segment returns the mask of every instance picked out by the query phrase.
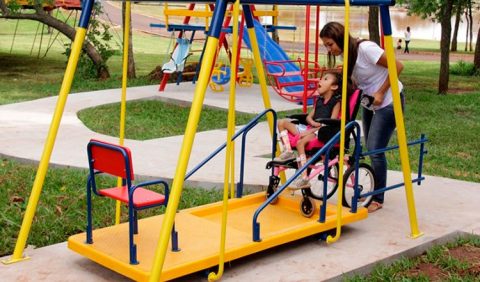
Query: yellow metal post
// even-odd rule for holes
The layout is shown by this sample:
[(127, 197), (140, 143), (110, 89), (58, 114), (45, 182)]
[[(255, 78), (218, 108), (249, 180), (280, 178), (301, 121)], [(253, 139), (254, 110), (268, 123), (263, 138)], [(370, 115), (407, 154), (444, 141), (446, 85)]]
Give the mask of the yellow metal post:
[(345, 139), (346, 111), (347, 89), (348, 74), (349, 44), (349, 19), (350, 5), (349, 1), (345, 1), (344, 31), (344, 37), (343, 56), (344, 60), (343, 65), (342, 91), (341, 112), (341, 126), (340, 130), (341, 134), (340, 141), (339, 172), (338, 193), (337, 200), (336, 223), (336, 232), (333, 238), (330, 234), (327, 238), (327, 243), (333, 243), (337, 241), (341, 235), (342, 219), (342, 210), (343, 188), (344, 163)]
[(393, 102), (397, 132), (397, 136), (401, 163), (405, 186), (405, 190), (411, 229), (411, 238), (417, 238), (423, 235), (423, 234), (418, 227), (414, 197), (412, 186), (411, 172), (409, 160), (405, 126), (398, 83), (398, 78), (396, 65), (395, 54), (393, 47), (393, 40), (390, 34), (384, 37), (385, 43), (385, 50), (387, 57), (387, 61), (389, 73), (390, 85), (392, 92)]
[[(125, 4), (125, 20), (124, 29), (123, 52), (123, 57), (122, 80), (121, 107), (120, 110), (120, 121), (119, 144), (123, 146), (124, 145), (125, 133), (126, 109), (126, 97), (128, 77), (128, 70), (129, 42), (130, 29), (131, 9), (131, 1), (127, 1)], [(119, 224), (121, 215), (121, 202), (117, 200), (116, 203), (116, 207), (115, 224)], [(122, 179), (118, 178), (117, 182), (117, 186), (120, 187), (122, 183)]]
[[(228, 113), (227, 140), (224, 180), (223, 203), (222, 216), (221, 235), (219, 255), (219, 268), (217, 273), (211, 272), (208, 276), (208, 281), (217, 281), (222, 277), (224, 270), (225, 249), (227, 220), (228, 212), (229, 184), (234, 184), (234, 158), (235, 154), (234, 147), (234, 142), (232, 139), (235, 129), (235, 93), (236, 87), (237, 67), (238, 35), (238, 24), (240, 1), (236, 0), (233, 9), (233, 44), (230, 83), (229, 108)], [(233, 196), (233, 189), (231, 189), (232, 193)]]
[(27, 258), (22, 256), (30, 230), (31, 226), (36, 210), (43, 186), (49, 163), (64, 110), (68, 95), (70, 91), (74, 75), (82, 48), (86, 33), (86, 29), (80, 26), (77, 30), (68, 62), (59, 94), (54, 114), (51, 123), (37, 172), (21, 227), (12, 257), (6, 261), (1, 261), (5, 264), (17, 262)]
[(167, 206), (159, 237), (159, 242), (155, 253), (153, 265), (149, 281), (153, 282), (159, 281), (164, 262), (171, 230), (172, 230), (175, 214), (178, 207), (186, 172), (199, 119), (202, 108), (206, 90), (209, 82), (209, 75), (211, 71), (215, 53), (218, 45), (218, 38), (209, 36), (207, 40), (204, 57), (201, 64), (201, 72), (195, 90), (191, 108), (176, 169), (173, 181), (169, 202)]
[[(253, 27), (247, 29), (251, 43), (251, 45), (255, 67), (257, 71), (258, 78), (261, 90), (262, 97), (265, 109), (272, 108), (270, 99), (267, 87), (266, 78), (264, 69), (260, 54), (258, 43), (256, 36), (255, 30)], [(275, 130), (273, 122), (273, 115), (270, 113), (268, 113), (267, 116), (268, 123), (271, 135), (272, 135)], [(285, 183), (286, 179), (284, 171), (280, 173), (281, 182)], [(277, 143), (277, 152), (279, 152), (279, 148)]]

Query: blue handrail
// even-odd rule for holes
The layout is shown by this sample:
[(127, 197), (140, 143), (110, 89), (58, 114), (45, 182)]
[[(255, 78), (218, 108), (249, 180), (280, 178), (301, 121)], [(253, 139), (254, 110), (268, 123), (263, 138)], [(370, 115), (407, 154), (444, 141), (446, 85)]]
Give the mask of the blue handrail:
[[(245, 158), (246, 134), (253, 128), (258, 124), (259, 119), (260, 119), (270, 112), (273, 116), (273, 122), (275, 126), (277, 122), (277, 116), (276, 112), (272, 109), (267, 109), (259, 114), (247, 124), (234, 134), (232, 138), (232, 141), (241, 135), (243, 136), (242, 139), (241, 156), (240, 177), (240, 181), (237, 185), (237, 197), (241, 197), (243, 189), (243, 179)], [(187, 174), (185, 177), (185, 181), (190, 177), (226, 147), (226, 142), (220, 146), (212, 153), (208, 156), (189, 172)], [(277, 135), (275, 130), (272, 136), (272, 150), (274, 156), (276, 148), (276, 143)]]

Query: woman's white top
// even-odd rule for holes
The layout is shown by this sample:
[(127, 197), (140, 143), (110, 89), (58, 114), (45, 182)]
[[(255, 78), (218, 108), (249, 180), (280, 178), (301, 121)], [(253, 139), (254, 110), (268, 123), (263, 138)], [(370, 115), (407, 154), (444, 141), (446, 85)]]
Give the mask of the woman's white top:
[(410, 41), (411, 39), (411, 32), (407, 31), (404, 32), (405, 36), (405, 41)]
[[(377, 65), (377, 63), (384, 52), (377, 44), (371, 41), (364, 41), (359, 44), (357, 60), (352, 73), (352, 77), (364, 94), (371, 96), (378, 91), (388, 77), (388, 69), (380, 65)], [(374, 109), (377, 110), (389, 105), (392, 101), (392, 92), (390, 87), (385, 93), (383, 103), (379, 106), (375, 106)], [(403, 89), (403, 84), (398, 80), (399, 89), (400, 93)]]

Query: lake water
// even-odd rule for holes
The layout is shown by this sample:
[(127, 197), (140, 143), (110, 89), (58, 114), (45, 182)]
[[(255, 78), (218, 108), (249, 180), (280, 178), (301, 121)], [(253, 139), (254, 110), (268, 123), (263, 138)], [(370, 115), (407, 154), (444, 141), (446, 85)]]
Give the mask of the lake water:
[[(403, 38), (407, 26), (410, 26), (411, 30), (412, 39), (422, 39), (439, 41), (441, 37), (441, 27), (439, 23), (435, 23), (428, 19), (422, 19), (417, 16), (408, 16), (405, 9), (395, 8), (390, 11), (392, 26), (393, 37), (399, 38)], [(304, 35), (305, 25), (305, 9), (286, 10), (284, 5), (280, 7), (279, 25), (294, 25), (298, 28), (296, 32), (297, 40), (302, 40)], [(353, 36), (368, 38), (368, 7), (352, 7), (350, 14), (350, 30)], [(333, 21), (344, 22), (344, 12), (332, 7), (320, 7), (320, 28), (328, 22)], [(475, 42), (480, 23), (480, 13), (476, 12), (473, 16), (473, 41)], [(467, 26), (465, 17), (462, 17), (463, 22), (460, 23), (458, 41), (465, 42), (466, 30)], [(315, 7), (311, 7), (310, 27), (312, 36), (311, 41), (314, 37), (315, 25)], [(454, 16), (452, 19), (452, 33), (455, 20)]]

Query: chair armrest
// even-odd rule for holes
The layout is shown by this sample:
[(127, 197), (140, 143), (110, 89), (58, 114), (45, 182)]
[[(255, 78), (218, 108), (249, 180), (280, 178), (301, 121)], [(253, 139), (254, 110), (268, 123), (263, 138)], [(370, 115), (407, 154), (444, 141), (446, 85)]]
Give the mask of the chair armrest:
[[(97, 191), (96, 187), (93, 184), (92, 186), (92, 182), (94, 178), (91, 174), (89, 174), (87, 180), (87, 189), (91, 189), (95, 195), (103, 197), (103, 195), (99, 194)], [(104, 172), (96, 170), (94, 171), (94, 175), (98, 174), (102, 174)]]
[(146, 181), (132, 186), (131, 189), (132, 196), (133, 194), (137, 188), (150, 186), (153, 185), (159, 184), (163, 184), (165, 188), (165, 195), (166, 201), (168, 201), (169, 195), (169, 186), (167, 182), (163, 180), (159, 179), (156, 180)]

